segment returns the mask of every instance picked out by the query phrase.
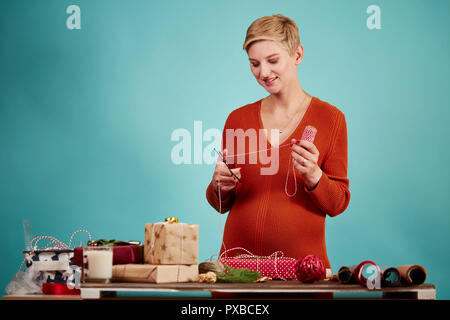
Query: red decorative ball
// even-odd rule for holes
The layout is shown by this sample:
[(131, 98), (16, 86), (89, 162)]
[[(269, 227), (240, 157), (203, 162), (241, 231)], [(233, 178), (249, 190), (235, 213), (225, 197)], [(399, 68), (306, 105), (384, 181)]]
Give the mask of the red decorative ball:
[(313, 283), (320, 280), (324, 278), (325, 273), (325, 269), (323, 264), (321, 260), (317, 256), (313, 255), (308, 255), (297, 261), (296, 267), (296, 276), (299, 281), (306, 283)]

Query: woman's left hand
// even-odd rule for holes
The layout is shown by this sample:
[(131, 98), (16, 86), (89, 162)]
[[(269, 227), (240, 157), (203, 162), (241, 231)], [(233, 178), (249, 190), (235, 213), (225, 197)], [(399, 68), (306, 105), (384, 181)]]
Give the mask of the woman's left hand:
[(292, 139), (291, 142), (291, 152), (294, 166), (303, 179), (308, 190), (312, 190), (316, 187), (322, 175), (322, 171), (317, 163), (319, 156), (319, 152), (315, 145), (309, 141)]

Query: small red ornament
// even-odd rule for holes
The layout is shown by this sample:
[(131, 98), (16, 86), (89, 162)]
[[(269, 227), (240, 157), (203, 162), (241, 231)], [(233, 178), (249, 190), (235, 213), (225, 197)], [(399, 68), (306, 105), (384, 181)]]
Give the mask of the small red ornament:
[(296, 269), (296, 276), (299, 281), (306, 283), (313, 283), (320, 280), (325, 278), (325, 269), (321, 260), (317, 256), (313, 255), (308, 255), (297, 261)]
[(98, 245), (99, 244), (95, 241), (89, 241), (87, 244), (87, 246), (93, 247), (97, 247)]

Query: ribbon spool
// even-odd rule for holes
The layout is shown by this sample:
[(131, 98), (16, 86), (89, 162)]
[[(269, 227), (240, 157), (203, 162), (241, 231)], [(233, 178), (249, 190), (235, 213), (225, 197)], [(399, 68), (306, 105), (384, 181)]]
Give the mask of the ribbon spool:
[[(372, 261), (367, 260), (362, 262), (357, 266), (353, 272), (353, 276), (361, 285), (365, 286), (369, 286), (372, 281), (375, 280), (375, 282), (372, 286), (379, 286), (379, 282), (382, 274), (380, 269), (376, 263)], [(374, 275), (374, 279), (369, 279), (365, 277), (363, 273), (365, 269), (366, 266), (372, 266), (373, 269), (375, 273)]]
[(178, 223), (178, 218), (176, 217), (167, 217), (166, 219), (165, 217), (165, 222), (170, 223)]
[(42, 286), (42, 291), (44, 294), (55, 295), (80, 295), (81, 293), (80, 289), (70, 289), (67, 285), (66, 283), (43, 283)]

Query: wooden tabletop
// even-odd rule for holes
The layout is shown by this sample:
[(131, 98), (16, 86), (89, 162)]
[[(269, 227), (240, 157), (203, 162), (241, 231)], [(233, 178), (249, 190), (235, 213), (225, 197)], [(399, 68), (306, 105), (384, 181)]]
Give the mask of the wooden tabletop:
[(383, 287), (380, 289), (371, 290), (359, 284), (342, 284), (338, 282), (330, 281), (322, 281), (312, 284), (308, 284), (293, 280), (284, 281), (280, 280), (273, 280), (261, 283), (218, 283), (212, 284), (191, 282), (193, 283), (169, 283), (163, 284), (147, 283), (113, 282), (108, 284), (90, 283), (83, 283), (81, 286), (81, 296), (32, 295), (3, 296), (2, 299), (7, 300), (68, 300), (91, 299), (98, 299), (106, 296), (111, 293), (124, 292), (186, 292), (190, 291), (205, 292), (217, 292), (240, 293), (244, 294), (287, 293), (295, 294), (302, 293), (349, 293), (380, 292), (383, 294), (383, 298), (436, 299), (436, 286), (432, 284), (425, 284), (414, 286)]
[(2, 296), (2, 300), (82, 300), (81, 296), (79, 295), (61, 295), (39, 294), (30, 294), (28, 295), (8, 295)]
[(328, 281), (320, 281), (313, 284), (302, 283), (295, 280), (281, 281), (283, 280), (274, 280), (261, 283), (217, 283), (213, 284), (201, 283), (168, 283), (164, 284), (146, 283), (135, 283), (113, 282), (108, 284), (88, 283), (81, 284), (81, 289), (100, 289), (104, 291), (110, 290), (113, 291), (119, 291), (124, 289), (128, 291), (136, 290), (137, 291), (144, 289), (146, 291), (212, 291), (235, 292), (377, 292), (410, 292), (430, 289), (435, 290), (435, 285), (431, 284), (425, 284), (414, 286), (384, 287), (378, 290), (371, 290), (359, 284), (342, 284), (338, 282)]

